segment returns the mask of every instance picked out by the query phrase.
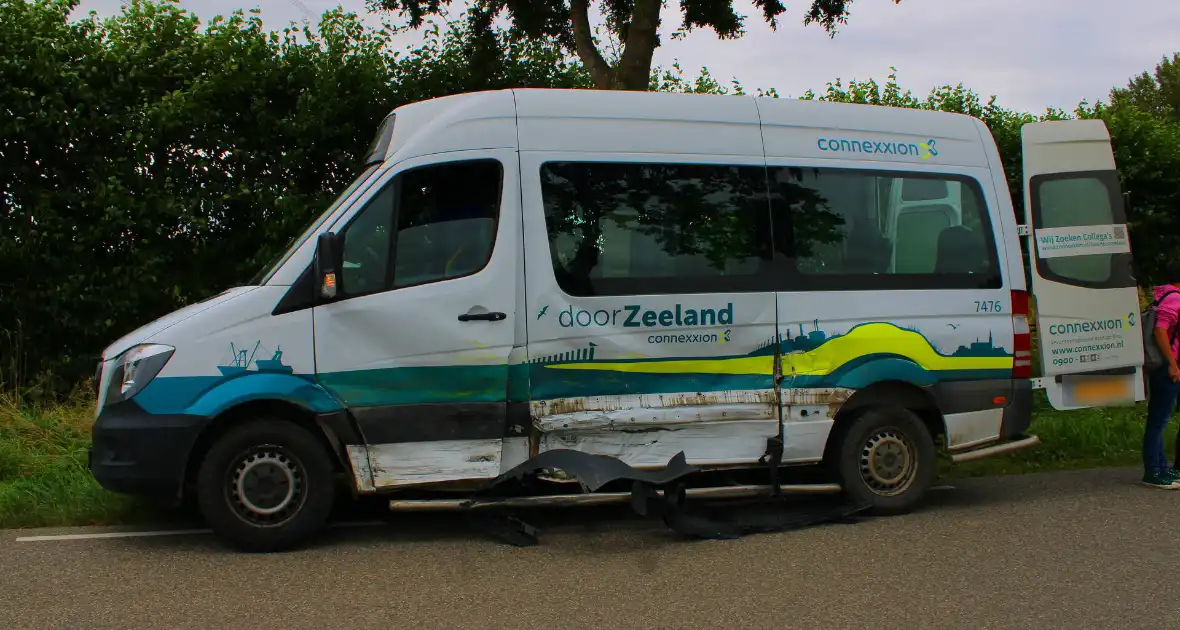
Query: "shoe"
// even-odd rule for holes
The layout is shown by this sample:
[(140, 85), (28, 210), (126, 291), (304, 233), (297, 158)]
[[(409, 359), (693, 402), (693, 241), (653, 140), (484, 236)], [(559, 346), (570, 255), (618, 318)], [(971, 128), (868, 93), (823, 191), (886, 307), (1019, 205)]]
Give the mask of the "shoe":
[(1180, 483), (1168, 473), (1159, 473), (1157, 474), (1145, 474), (1141, 481), (1142, 484), (1151, 487), (1170, 490), (1180, 489)]
[(1175, 482), (1180, 483), (1180, 471), (1174, 468), (1170, 468), (1162, 472), (1163, 476), (1169, 477)]

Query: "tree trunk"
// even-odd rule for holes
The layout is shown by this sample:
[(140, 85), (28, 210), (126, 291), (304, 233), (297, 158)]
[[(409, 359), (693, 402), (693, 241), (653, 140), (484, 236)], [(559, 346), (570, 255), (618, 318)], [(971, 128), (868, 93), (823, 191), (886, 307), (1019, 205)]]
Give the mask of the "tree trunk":
[(663, 0), (636, 0), (623, 46), (624, 51), (617, 67), (612, 68), (598, 50), (592, 38), (588, 15), (589, 0), (571, 0), (571, 15), (575, 45), (577, 55), (589, 72), (597, 89), (644, 91), (649, 90), (651, 66), (658, 35)]
[(624, 50), (615, 74), (615, 89), (645, 91), (649, 89), (651, 68), (654, 52), (657, 42), (662, 0), (635, 0), (635, 4), (623, 46)]
[(589, 0), (571, 0), (571, 15), (576, 51), (580, 59), (590, 73), (597, 89), (614, 89), (614, 71), (602, 56), (596, 47), (592, 38), (588, 15)]

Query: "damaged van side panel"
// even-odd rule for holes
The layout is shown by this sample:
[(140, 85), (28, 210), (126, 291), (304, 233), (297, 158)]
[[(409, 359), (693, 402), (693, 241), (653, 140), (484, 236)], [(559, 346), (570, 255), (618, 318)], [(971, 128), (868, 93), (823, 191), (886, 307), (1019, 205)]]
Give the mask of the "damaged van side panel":
[(766, 448), (766, 439), (777, 432), (776, 394), (772, 391), (749, 390), (685, 394), (655, 394), (578, 397), (533, 403), (534, 425), (541, 433), (539, 450), (569, 449), (615, 457), (637, 468), (661, 466), (682, 450), (695, 465), (723, 465), (748, 463), (761, 457)]
[(536, 402), (532, 404), (532, 413), (537, 428), (542, 432), (599, 430), (604, 429), (628, 432), (648, 431), (654, 426), (726, 421), (749, 415), (761, 420), (773, 420), (775, 416), (773, 406), (776, 402), (775, 393), (762, 390), (741, 390), (686, 394), (649, 394), (606, 396), (588, 396)]

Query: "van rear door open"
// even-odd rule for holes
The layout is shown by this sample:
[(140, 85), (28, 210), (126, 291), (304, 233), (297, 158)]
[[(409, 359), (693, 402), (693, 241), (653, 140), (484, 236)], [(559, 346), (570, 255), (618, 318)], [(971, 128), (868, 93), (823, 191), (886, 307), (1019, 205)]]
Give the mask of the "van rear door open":
[(1140, 328), (1138, 295), (1132, 269), (1125, 214), (1109, 134), (1102, 120), (1072, 120), (1033, 123), (1022, 127), (1025, 221), (1030, 227), (1028, 250), (1032, 292), (1036, 299), (1036, 317), (1043, 381), (1052, 407), (1063, 410), (1126, 403), (1145, 399), (1141, 368), (1144, 356)]

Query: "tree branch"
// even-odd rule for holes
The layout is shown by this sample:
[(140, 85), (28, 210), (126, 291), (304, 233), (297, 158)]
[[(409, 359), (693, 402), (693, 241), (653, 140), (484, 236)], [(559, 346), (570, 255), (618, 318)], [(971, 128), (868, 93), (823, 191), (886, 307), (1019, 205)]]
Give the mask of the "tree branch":
[(597, 48), (592, 38), (588, 14), (589, 0), (571, 0), (571, 15), (576, 51), (580, 59), (589, 71), (598, 89), (610, 89), (614, 87), (614, 73)]
[(634, 10), (626, 34), (623, 52), (616, 75), (616, 89), (647, 91), (649, 86), (651, 66), (654, 52), (657, 42), (662, 0), (635, 0)]

